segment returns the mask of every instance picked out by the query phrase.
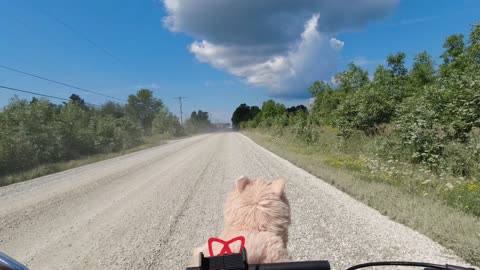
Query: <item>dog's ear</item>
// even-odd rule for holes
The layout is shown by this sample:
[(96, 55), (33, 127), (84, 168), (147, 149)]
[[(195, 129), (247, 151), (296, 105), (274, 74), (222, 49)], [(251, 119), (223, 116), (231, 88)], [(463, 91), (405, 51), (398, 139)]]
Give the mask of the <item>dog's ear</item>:
[(249, 178), (245, 176), (242, 176), (236, 180), (236, 190), (240, 192), (244, 190), (246, 186), (250, 183), (250, 179)]
[(281, 196), (283, 194), (286, 182), (286, 180), (282, 179), (277, 179), (272, 182), (272, 188), (273, 192), (279, 196)]

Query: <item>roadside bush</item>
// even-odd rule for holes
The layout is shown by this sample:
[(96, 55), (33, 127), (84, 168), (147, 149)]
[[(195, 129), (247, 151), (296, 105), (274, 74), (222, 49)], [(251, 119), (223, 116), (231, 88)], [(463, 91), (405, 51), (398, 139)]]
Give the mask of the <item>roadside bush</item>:
[(56, 119), (56, 112), (53, 106), (47, 100), (37, 100), (29, 104), (26, 100), (21, 100), (17, 98), (13, 98), (1, 114), (1, 144), (0, 148), (3, 171), (11, 170), (16, 171), (31, 167), (50, 160), (58, 159), (58, 152), (61, 147), (57, 140), (58, 136), (57, 124), (48, 125)]
[(182, 126), (179, 121), (178, 117), (172, 114), (165, 108), (156, 114), (153, 123), (153, 134), (167, 134), (171, 136), (180, 136), (184, 135), (184, 130)]
[(389, 97), (374, 87), (370, 87), (365, 89), (361, 89), (353, 94), (347, 97), (343, 104), (338, 107), (337, 114), (337, 125), (341, 130), (343, 135), (348, 136), (354, 130), (358, 130), (362, 131), (367, 135), (373, 135), (377, 133), (381, 125), (385, 123), (389, 123), (394, 113), (393, 100), (389, 99)]
[(445, 145), (444, 156), (440, 165), (443, 170), (449, 174), (457, 176), (462, 176), (471, 178), (476, 176), (480, 178), (480, 136), (473, 131), (468, 134), (468, 138), (465, 143), (457, 142), (450, 142)]
[(116, 147), (113, 149), (116, 151), (121, 150), (125, 150), (139, 145), (143, 142), (144, 132), (140, 124), (132, 121), (126, 118), (120, 118), (115, 120), (114, 142)]
[(112, 115), (107, 115), (103, 117), (96, 116), (95, 123), (96, 136), (95, 145), (99, 150), (101, 152), (109, 152), (114, 151), (119, 149), (119, 143), (121, 147), (121, 142), (115, 141), (115, 127), (116, 129), (115, 120), (116, 120)]
[(63, 159), (67, 159), (76, 158), (80, 156), (95, 153), (95, 123), (91, 117), (90, 113), (74, 103), (69, 103), (62, 108), (59, 115), (60, 130), (59, 131), (61, 140), (61, 150), (60, 154)]
[[(70, 102), (59, 105), (52, 104), (46, 99), (38, 99), (34, 98), (31, 102), (15, 97), (0, 111), (0, 176), (24, 171), (45, 164), (68, 160), (99, 153), (108, 153), (114, 151), (122, 151), (143, 144), (145, 134), (150, 132), (150, 128), (153, 124), (156, 133), (177, 136), (183, 135), (184, 131), (176, 116), (168, 112), (160, 100), (153, 98), (151, 91), (143, 89), (135, 96), (131, 96), (137, 106), (131, 106), (129, 111), (125, 109), (125, 105), (110, 102), (106, 103), (98, 109), (90, 106), (77, 95), (73, 94)], [(156, 111), (155, 118), (151, 117)]]
[(444, 149), (447, 136), (445, 128), (439, 121), (439, 115), (436, 111), (433, 104), (426, 97), (417, 97), (409, 99), (400, 106), (398, 110), (398, 117), (395, 123), (395, 130), (401, 140), (403, 146), (410, 153), (409, 160), (416, 163), (420, 162), (425, 163), (433, 168), (437, 168)]

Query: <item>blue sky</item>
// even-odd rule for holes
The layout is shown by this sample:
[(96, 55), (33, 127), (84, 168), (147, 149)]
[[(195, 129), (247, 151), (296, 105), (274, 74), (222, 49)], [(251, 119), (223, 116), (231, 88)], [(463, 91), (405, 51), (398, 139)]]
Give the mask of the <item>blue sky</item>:
[[(436, 58), (440, 55), (445, 37), (454, 33), (468, 34), (471, 24), (480, 21), (480, 1), (472, 0), (449, 1), (445, 0), (404, 1), (388, 0), (389, 4), (377, 5), (377, 1), (363, 0), (372, 3), (353, 8), (349, 1), (336, 1), (330, 6), (316, 5), (314, 0), (285, 2), (281, 5), (272, 6), (254, 1), (244, 1), (236, 6), (219, 6), (210, 0), (196, 1), (187, 0), (179, 7), (174, 0), (104, 0), (100, 1), (30, 0), (0, 0), (0, 53), (0, 64), (124, 99), (141, 88), (150, 88), (173, 112), (178, 113), (178, 105), (175, 96), (186, 96), (184, 111), (188, 114), (193, 110), (205, 110), (212, 113), (214, 121), (229, 121), (232, 112), (241, 103), (257, 105), (271, 97), (288, 105), (305, 104), (308, 99), (306, 88), (313, 79), (327, 79), (334, 73), (343, 69), (349, 61), (355, 61), (371, 72), (392, 52), (403, 51), (407, 53), (408, 64), (416, 53), (424, 49)], [(104, 97), (57, 85), (0, 68), (0, 85), (67, 98), (72, 93), (80, 94), (88, 103), (99, 104), (105, 101)], [(0, 106), (4, 106), (15, 93), (0, 89)], [(21, 97), (30, 99), (32, 95), (16, 93)], [(344, 46), (332, 46), (333, 39)]]

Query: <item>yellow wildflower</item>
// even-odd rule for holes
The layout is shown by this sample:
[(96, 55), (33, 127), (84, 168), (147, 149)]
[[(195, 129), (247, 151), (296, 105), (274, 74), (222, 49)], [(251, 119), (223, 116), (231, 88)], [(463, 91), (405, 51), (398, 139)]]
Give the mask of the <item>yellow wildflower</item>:
[(467, 187), (468, 191), (472, 191), (472, 192), (478, 189), (478, 185), (474, 182), (469, 182), (467, 185)]

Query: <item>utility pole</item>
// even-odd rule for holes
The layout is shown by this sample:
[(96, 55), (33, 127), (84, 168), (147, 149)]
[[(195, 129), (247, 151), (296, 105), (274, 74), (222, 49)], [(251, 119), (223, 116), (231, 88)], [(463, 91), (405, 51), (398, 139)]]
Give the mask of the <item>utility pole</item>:
[(184, 99), (188, 97), (177, 96), (179, 97), (174, 97), (174, 99), (178, 99), (180, 107), (180, 123), (183, 124), (183, 116), (182, 103), (182, 99)]

